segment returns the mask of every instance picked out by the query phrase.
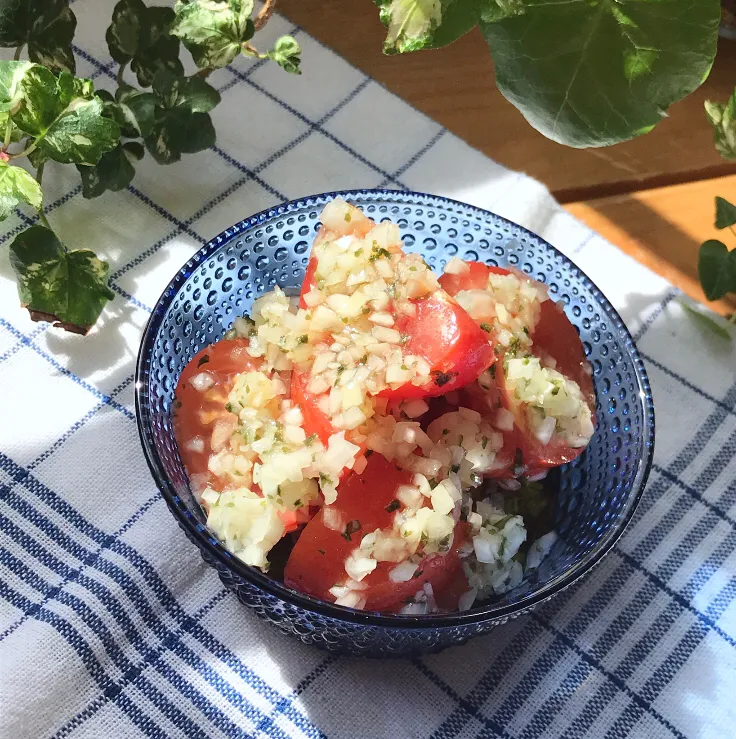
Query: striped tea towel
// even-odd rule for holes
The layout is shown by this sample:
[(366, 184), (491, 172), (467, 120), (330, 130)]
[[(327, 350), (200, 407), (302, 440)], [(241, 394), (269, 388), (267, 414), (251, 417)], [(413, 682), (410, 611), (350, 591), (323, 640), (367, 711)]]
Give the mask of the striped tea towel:
[[(736, 378), (733, 348), (702, 333), (685, 317), (675, 289), (566, 214), (539, 183), (485, 158), (279, 17), (273, 18), (266, 34), (296, 33), (303, 48), (304, 76), (289, 76), (273, 64), (240, 59), (211, 78), (223, 97), (213, 114), (218, 134), (216, 147), (165, 168), (144, 159), (130, 188), (86, 201), (73, 166), (47, 167), (49, 218), (72, 247), (91, 247), (111, 262), (113, 299), (91, 336), (80, 338), (31, 322), (19, 305), (8, 259), (8, 243), (36, 218), (29, 210), (3, 223), (0, 258), (0, 692), (0, 736), (15, 739), (50, 737), (280, 737), (383, 738), (684, 737), (719, 739), (736, 735)], [(134, 360), (149, 310), (172, 275), (205, 241), (238, 220), (279, 201), (328, 190), (377, 186), (413, 189), (450, 196), (500, 213), (539, 233), (576, 261), (613, 301), (634, 333), (648, 364), (658, 415), (656, 464), (635, 519), (618, 546), (591, 577), (531, 614), (461, 647), (422, 659), (384, 663), (332, 656), (285, 637), (238, 604), (181, 533), (153, 484), (139, 447), (132, 404)], [(117, 70), (103, 42), (114, 0), (76, 0), (78, 74), (93, 77), (98, 87), (111, 87)]]

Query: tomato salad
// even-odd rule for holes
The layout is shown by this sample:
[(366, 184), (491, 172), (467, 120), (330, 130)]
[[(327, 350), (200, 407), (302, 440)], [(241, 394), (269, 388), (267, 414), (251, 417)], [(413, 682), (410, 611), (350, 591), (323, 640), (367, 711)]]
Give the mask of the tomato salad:
[(300, 296), (289, 299), (278, 287), (256, 300), (249, 317), (237, 318), (226, 338), (200, 351), (188, 364), (177, 383), (174, 422), (179, 449), (193, 488), (206, 511), (208, 528), (244, 563), (268, 571), (274, 547), (287, 554), (283, 577), (287, 587), (338, 605), (381, 612), (420, 614), (469, 608), (476, 602), (516, 587), (554, 545), (553, 531), (529, 544), (524, 505), (516, 505), (520, 494), (539, 500), (538, 483), (550, 470), (579, 456), (593, 435), (595, 399), (590, 371), (577, 332), (543, 285), (518, 272), (452, 258), (439, 279), (419, 255), (404, 251), (397, 225), (372, 222), (356, 207), (336, 198), (324, 208)]

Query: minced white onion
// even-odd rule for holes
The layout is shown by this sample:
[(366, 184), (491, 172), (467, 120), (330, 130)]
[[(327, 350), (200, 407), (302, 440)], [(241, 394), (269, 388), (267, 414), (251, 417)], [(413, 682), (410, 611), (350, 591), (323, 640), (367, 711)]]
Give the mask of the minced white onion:
[(348, 591), (348, 593), (336, 600), (335, 603), (337, 605), (355, 609), (358, 610), (363, 610), (365, 603), (365, 598), (357, 591)]
[(186, 449), (195, 453), (201, 453), (205, 451), (205, 444), (204, 440), (200, 437), (194, 437), (185, 444)]
[(499, 408), (494, 418), (494, 424), (500, 431), (512, 431), (514, 427), (514, 414), (505, 408)]
[(210, 373), (203, 371), (193, 376), (190, 380), (190, 384), (199, 392), (204, 392), (215, 384), (215, 380)]
[(443, 271), (448, 274), (463, 274), (469, 272), (470, 268), (467, 263), (455, 256), (453, 256), (448, 262)]
[(345, 559), (345, 570), (352, 579), (359, 582), (374, 570), (378, 564), (376, 560), (368, 557), (364, 556), (360, 549), (356, 549)]
[(327, 505), (322, 509), (323, 521), (324, 525), (329, 529), (342, 533), (344, 531), (347, 524), (341, 511), (339, 511), (336, 507)]
[(402, 562), (390, 570), (388, 574), (389, 579), (391, 582), (398, 583), (406, 582), (411, 580), (418, 568), (418, 564), (411, 562), (409, 560)]

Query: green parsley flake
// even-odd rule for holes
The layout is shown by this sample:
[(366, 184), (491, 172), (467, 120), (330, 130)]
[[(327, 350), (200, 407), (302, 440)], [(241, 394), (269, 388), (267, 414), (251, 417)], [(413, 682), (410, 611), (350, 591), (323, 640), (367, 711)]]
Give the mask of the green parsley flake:
[(352, 541), (352, 535), (358, 531), (362, 528), (361, 524), (359, 520), (356, 519), (349, 522), (346, 527), (344, 532), (341, 535), (348, 541)]
[(373, 262), (379, 259), (384, 258), (390, 259), (391, 255), (389, 251), (382, 247), (380, 247), (376, 241), (373, 241), (373, 244), (371, 256), (369, 257), (369, 261)]

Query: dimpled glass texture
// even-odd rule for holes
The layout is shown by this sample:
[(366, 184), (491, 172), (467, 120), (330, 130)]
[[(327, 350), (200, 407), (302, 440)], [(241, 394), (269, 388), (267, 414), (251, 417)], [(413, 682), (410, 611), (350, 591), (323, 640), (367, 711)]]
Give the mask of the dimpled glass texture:
[(137, 367), (136, 406), (140, 436), (151, 471), (179, 525), (224, 582), (242, 602), (279, 629), (319, 648), (381, 657), (436, 651), (483, 633), (549, 599), (588, 572), (613, 545), (632, 516), (648, 475), (653, 451), (654, 418), (650, 389), (642, 361), (620, 317), (589, 279), (553, 247), (526, 230), (491, 213), (447, 199), (415, 193), (369, 190), (339, 193), (376, 221), (391, 220), (399, 224), (406, 249), (420, 252), (438, 274), (451, 256), (515, 268), (548, 285), (551, 298), (564, 303), (567, 314), (578, 328), (593, 372), (598, 403), (596, 433), (584, 454), (562, 470), (556, 514), (557, 543), (535, 574), (512, 592), (463, 613), (422, 616), (381, 615), (343, 608), (299, 594), (236, 559), (206, 530), (204, 513), (190, 492), (173, 434), (170, 409), (178, 376), (191, 357), (203, 347), (221, 338), (236, 316), (249, 312), (253, 299), (276, 286), (297, 289), (301, 283), (321, 209), (336, 193), (304, 198), (264, 211), (230, 228), (208, 243), (179, 271), (159, 299), (144, 334)]

